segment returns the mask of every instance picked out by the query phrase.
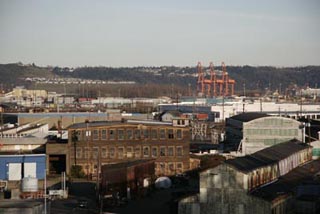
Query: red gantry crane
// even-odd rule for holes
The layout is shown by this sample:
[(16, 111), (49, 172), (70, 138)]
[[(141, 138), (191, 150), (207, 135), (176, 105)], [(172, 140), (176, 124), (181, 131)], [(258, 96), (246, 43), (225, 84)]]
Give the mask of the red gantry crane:
[(200, 62), (199, 61), (197, 67), (198, 75), (198, 79), (197, 83), (198, 87), (197, 86), (198, 92), (200, 92), (203, 96), (207, 97), (218, 96), (229, 96), (234, 95), (234, 90), (235, 80), (234, 80), (230, 78), (226, 69), (225, 63), (223, 61), (221, 66), (223, 71), (219, 73), (215, 72), (213, 63), (211, 62), (209, 67), (210, 71), (210, 79), (206, 79), (205, 76), (206, 75), (203, 71), (202, 66)]

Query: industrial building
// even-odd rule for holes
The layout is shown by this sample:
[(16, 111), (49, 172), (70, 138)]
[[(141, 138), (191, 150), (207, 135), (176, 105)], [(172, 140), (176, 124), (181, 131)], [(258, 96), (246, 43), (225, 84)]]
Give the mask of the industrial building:
[[(72, 165), (81, 165), (85, 172), (93, 176), (97, 174), (98, 164), (104, 165), (107, 164), (123, 162), (131, 160), (148, 159), (155, 158), (155, 169), (156, 175), (171, 175), (183, 172), (190, 169), (189, 156), (189, 151), (190, 137), (189, 128), (181, 127), (174, 127), (167, 123), (139, 121), (132, 122), (95, 122), (79, 123), (72, 125), (68, 128), (69, 136), (68, 148), (64, 150), (67, 151), (66, 163), (67, 173)], [(72, 133), (77, 133), (77, 141), (72, 141)]]
[(265, 148), (295, 138), (304, 141), (303, 136), (304, 130), (302, 126), (301, 128), (301, 123), (293, 119), (282, 117), (275, 116), (271, 116), (266, 114), (258, 113), (244, 113), (228, 118), (226, 121), (226, 141), (225, 146), (238, 151), (243, 155), (250, 154)]
[(1, 180), (12, 181), (18, 181), (24, 178), (25, 177), (30, 177), (40, 179), (44, 179), (45, 175), (46, 165), (46, 155), (44, 154), (24, 154), (22, 155), (0, 155), (0, 178)]
[[(200, 173), (200, 193), (183, 199), (179, 203), (179, 214), (232, 213), (242, 214), (249, 213), (259, 213), (263, 214), (270, 213), (291, 213), (295, 210), (302, 210), (302, 213), (318, 213), (320, 208), (319, 203), (320, 191), (314, 191), (313, 193), (309, 191), (310, 185), (317, 189), (320, 189), (320, 182), (319, 178), (320, 168), (320, 160), (312, 161), (311, 148), (309, 145), (297, 140), (291, 140), (262, 150), (247, 156), (227, 160), (222, 164), (214, 168), (208, 169)], [(310, 198), (309, 202), (303, 203), (306, 197)]]

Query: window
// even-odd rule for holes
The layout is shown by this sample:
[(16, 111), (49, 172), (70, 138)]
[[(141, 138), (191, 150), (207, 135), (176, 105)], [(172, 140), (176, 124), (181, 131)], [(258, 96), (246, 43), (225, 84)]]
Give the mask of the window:
[(124, 140), (124, 130), (122, 129), (118, 129), (118, 140)]
[(132, 129), (128, 129), (126, 130), (127, 134), (127, 139), (132, 140), (133, 138), (133, 130)]
[(93, 140), (99, 140), (99, 130), (95, 129), (94, 131), (93, 129)]
[(160, 139), (165, 139), (165, 129), (160, 129)]
[(118, 158), (120, 159), (124, 158), (124, 148), (122, 147), (118, 147)]
[(142, 147), (138, 146), (136, 147), (135, 148), (135, 158), (140, 158), (141, 156), (141, 148)]
[(160, 164), (159, 162), (160, 173), (163, 174), (165, 173), (165, 163), (161, 162)]
[(152, 157), (158, 157), (158, 148), (156, 147), (152, 147)]
[(115, 158), (115, 148), (113, 147), (112, 146), (109, 150), (109, 157), (111, 158)]
[(176, 149), (176, 156), (182, 156), (183, 154), (183, 148), (181, 146), (177, 146)]
[(182, 173), (183, 171), (183, 164), (181, 162), (177, 162), (179, 163), (176, 163), (176, 167), (177, 173)]
[(85, 147), (84, 158), (86, 159), (90, 158), (89, 148), (87, 147)]
[(149, 137), (149, 130), (148, 129), (144, 129), (143, 131), (143, 135), (145, 139), (148, 139)]
[(127, 147), (126, 150), (127, 154), (127, 158), (133, 158), (133, 147)]
[(168, 163), (168, 168), (171, 173), (174, 172), (175, 168), (174, 167), (174, 163)]
[(114, 140), (115, 138), (115, 130), (111, 129), (109, 131), (109, 138), (110, 140)]
[(107, 147), (102, 147), (101, 150), (101, 154), (102, 158), (107, 158), (108, 154)]
[(162, 146), (161, 148), (160, 146), (160, 155), (161, 157), (166, 156), (166, 147)]
[(143, 149), (143, 157), (149, 157), (149, 147), (148, 146), (144, 146)]
[(168, 139), (173, 139), (174, 138), (173, 129), (168, 129)]
[(92, 152), (92, 156), (94, 160), (97, 160), (99, 155), (99, 148), (97, 147), (93, 147)]
[(81, 147), (77, 147), (76, 152), (76, 158), (82, 158), (82, 148)]
[(77, 131), (77, 135), (78, 141), (82, 141), (83, 140), (83, 136), (85, 134), (81, 131), (79, 130), (75, 130)]
[(151, 132), (151, 138), (153, 139), (157, 139), (158, 138), (157, 133), (157, 129), (152, 129)]
[(140, 139), (140, 130), (139, 129), (135, 129), (134, 131), (135, 139)]
[(101, 130), (101, 140), (106, 140), (107, 138), (107, 130)]
[(174, 147), (173, 146), (169, 146), (168, 149), (168, 156), (174, 156)]
[(182, 139), (182, 130), (181, 129), (177, 129), (177, 139)]

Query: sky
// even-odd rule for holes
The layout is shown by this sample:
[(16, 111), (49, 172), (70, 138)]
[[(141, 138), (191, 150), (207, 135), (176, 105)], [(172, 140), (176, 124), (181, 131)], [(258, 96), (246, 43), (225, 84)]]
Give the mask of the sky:
[(28, 63), (44, 66), (48, 65), (73, 67), (84, 66), (110, 66), (114, 67), (133, 66), (159, 66), (164, 65), (187, 66), (195, 66), (199, 61), (208, 66), (211, 61), (215, 64), (219, 64), (223, 61), (228, 65), (252, 65), (291, 66), (320, 65), (320, 0), (270, 0), (266, 1), (248, 0), (121, 0), (32, 0), (25, 1), (15, 0), (0, 0), (0, 64), (17, 62)]

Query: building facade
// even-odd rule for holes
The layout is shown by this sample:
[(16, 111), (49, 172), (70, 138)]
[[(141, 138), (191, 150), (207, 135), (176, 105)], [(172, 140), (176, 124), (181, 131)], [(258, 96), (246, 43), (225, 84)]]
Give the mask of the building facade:
[[(171, 175), (189, 170), (189, 138), (190, 140), (189, 128), (179, 127), (174, 127), (171, 125), (158, 123), (146, 124), (142, 123), (114, 122), (90, 122), (86, 123), (80, 123), (70, 126), (68, 130), (69, 136), (67, 160), (67, 173), (72, 165), (81, 165), (85, 173), (95, 175), (99, 165), (103, 165), (133, 160), (155, 158), (155, 171), (156, 175)], [(77, 142), (72, 141), (72, 133), (77, 133)]]

